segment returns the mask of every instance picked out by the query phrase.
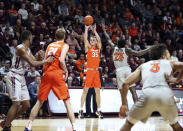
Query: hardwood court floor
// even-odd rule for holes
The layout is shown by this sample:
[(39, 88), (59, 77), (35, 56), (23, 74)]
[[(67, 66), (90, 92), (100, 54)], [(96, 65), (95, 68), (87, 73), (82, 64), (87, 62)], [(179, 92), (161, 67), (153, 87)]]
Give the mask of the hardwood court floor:
[[(119, 130), (121, 126), (124, 122), (124, 119), (114, 118), (106, 118), (102, 120), (100, 119), (95, 118), (91, 118), (89, 119), (84, 119), (82, 120), (76, 119), (76, 122), (78, 127), (78, 131), (119, 131)], [(68, 119), (37, 119), (33, 122), (33, 126), (32, 131), (71, 131), (71, 127)], [(163, 120), (161, 117), (152, 117), (146, 122), (148, 123), (144, 124), (140, 122), (135, 125), (132, 129), (132, 131), (172, 131), (169, 125), (165, 122)], [(26, 124), (27, 120), (14, 120), (12, 124), (12, 131), (23, 131)], [(181, 116), (179, 121), (183, 127), (183, 116)]]

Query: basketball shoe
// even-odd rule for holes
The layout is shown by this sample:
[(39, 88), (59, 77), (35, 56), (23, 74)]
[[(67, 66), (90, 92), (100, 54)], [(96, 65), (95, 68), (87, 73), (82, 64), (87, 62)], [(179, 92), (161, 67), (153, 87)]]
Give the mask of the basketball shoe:
[(95, 114), (99, 117), (97, 118), (103, 119), (104, 118), (102, 112), (100, 111), (96, 111), (96, 113)]
[(83, 110), (79, 110), (78, 117), (80, 119), (84, 119), (84, 115)]
[(25, 128), (24, 131), (32, 131), (27, 128)]

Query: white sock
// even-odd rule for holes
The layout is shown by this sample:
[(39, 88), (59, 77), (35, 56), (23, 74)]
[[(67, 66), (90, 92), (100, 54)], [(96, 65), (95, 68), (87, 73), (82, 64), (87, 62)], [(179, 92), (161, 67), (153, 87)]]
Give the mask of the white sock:
[(97, 108), (97, 111), (101, 111), (101, 108)]
[(32, 124), (32, 120), (29, 120), (26, 127), (29, 129), (27, 130), (31, 130)]
[(72, 129), (75, 130), (76, 130), (76, 123), (72, 123)]

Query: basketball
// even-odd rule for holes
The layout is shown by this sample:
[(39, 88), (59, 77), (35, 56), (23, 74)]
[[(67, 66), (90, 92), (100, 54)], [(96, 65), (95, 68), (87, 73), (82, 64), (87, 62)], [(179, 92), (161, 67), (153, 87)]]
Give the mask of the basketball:
[(88, 15), (84, 17), (84, 24), (88, 26), (93, 24), (94, 20), (92, 16)]

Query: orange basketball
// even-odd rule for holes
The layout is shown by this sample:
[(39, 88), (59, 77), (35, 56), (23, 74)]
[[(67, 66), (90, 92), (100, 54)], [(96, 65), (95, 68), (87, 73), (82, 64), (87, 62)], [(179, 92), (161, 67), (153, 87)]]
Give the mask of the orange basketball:
[(94, 20), (92, 16), (88, 15), (84, 17), (84, 24), (88, 26), (93, 24)]

